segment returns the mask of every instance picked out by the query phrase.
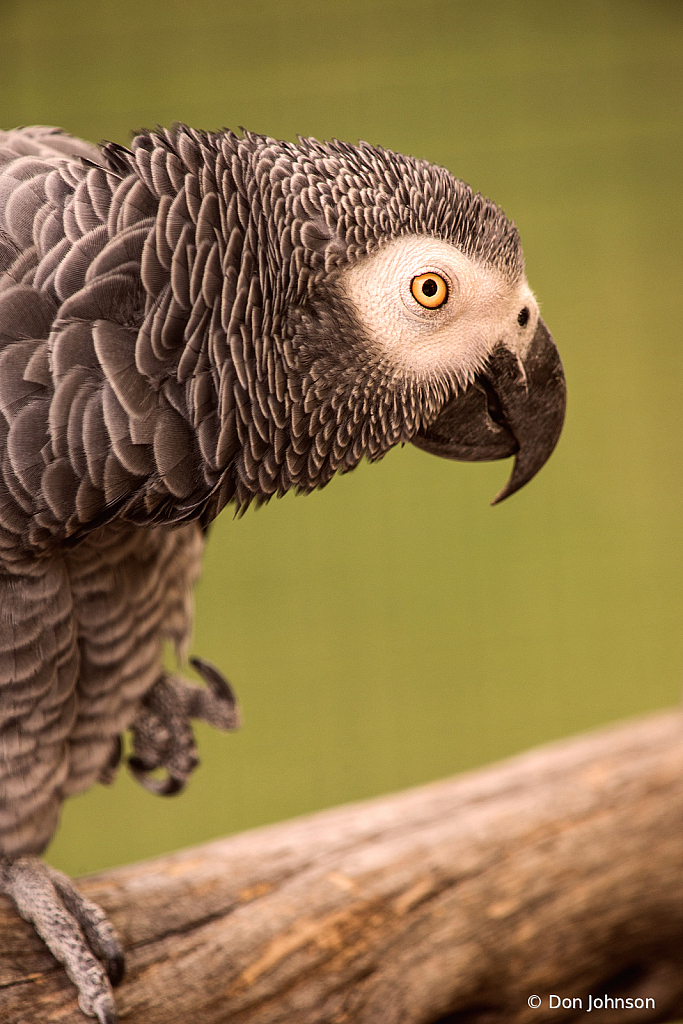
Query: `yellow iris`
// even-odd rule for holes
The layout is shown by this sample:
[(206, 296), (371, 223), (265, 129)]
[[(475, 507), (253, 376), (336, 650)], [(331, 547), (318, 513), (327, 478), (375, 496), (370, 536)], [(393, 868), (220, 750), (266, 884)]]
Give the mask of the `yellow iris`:
[(412, 281), (411, 288), (412, 295), (419, 304), (428, 309), (435, 309), (443, 305), (448, 296), (448, 288), (446, 282), (438, 273), (428, 272), (415, 277)]

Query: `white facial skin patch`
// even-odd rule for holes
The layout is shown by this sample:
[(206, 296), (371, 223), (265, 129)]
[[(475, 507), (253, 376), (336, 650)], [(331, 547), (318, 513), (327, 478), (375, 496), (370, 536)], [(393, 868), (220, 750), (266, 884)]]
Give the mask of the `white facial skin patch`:
[[(408, 235), (393, 240), (343, 273), (340, 283), (367, 335), (400, 373), (414, 379), (423, 379), (438, 374), (454, 379), (463, 387), (481, 369), (495, 346), (501, 342), (520, 357), (524, 355), (533, 337), (538, 319), (538, 305), (524, 277), (513, 284), (495, 267), (468, 258), (452, 244), (426, 236)], [(447, 293), (443, 299), (442, 281)]]

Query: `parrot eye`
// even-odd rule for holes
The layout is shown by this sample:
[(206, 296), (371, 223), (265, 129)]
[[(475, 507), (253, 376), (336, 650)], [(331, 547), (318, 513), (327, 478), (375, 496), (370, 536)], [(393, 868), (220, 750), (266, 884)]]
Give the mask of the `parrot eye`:
[(448, 297), (448, 287), (443, 277), (433, 272), (426, 272), (412, 279), (411, 292), (414, 299), (422, 306), (428, 309), (436, 309), (443, 305)]
[(526, 326), (529, 320), (530, 314), (528, 307), (524, 306), (517, 316), (517, 320), (518, 324), (522, 327)]

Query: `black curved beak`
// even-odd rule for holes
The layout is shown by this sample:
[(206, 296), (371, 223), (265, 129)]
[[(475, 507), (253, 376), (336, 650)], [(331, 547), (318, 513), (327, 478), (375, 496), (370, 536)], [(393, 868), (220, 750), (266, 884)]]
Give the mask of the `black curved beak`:
[(431, 425), (420, 431), (412, 440), (417, 447), (442, 457), (466, 461), (487, 461), (516, 456), (512, 473), (507, 483), (491, 503), (496, 504), (524, 486), (541, 468), (554, 450), (561, 432), (566, 408), (566, 383), (559, 354), (545, 323), (539, 319), (531, 344), (523, 358), (501, 345), (494, 350), (486, 368), (465, 391), (454, 397)]

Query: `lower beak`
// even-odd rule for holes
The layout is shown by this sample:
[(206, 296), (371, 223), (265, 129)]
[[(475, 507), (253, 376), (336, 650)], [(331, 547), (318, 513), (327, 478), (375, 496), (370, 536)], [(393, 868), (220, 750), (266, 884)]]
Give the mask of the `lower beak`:
[(543, 321), (539, 319), (531, 344), (523, 357), (500, 344), (493, 352), (485, 369), (464, 392), (457, 395), (447, 404), (433, 423), (420, 431), (412, 440), (417, 447), (442, 457), (466, 461), (490, 461), (516, 455), (512, 473), (506, 485), (494, 499), (493, 504), (500, 502), (526, 484), (546, 462), (557, 444), (563, 424), (566, 405), (566, 384), (559, 353)]

